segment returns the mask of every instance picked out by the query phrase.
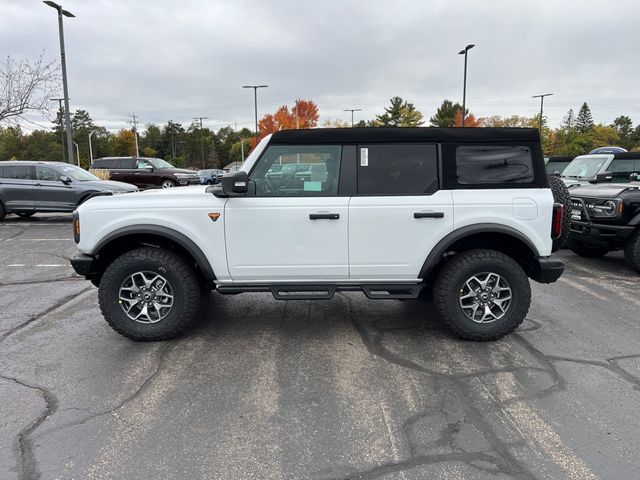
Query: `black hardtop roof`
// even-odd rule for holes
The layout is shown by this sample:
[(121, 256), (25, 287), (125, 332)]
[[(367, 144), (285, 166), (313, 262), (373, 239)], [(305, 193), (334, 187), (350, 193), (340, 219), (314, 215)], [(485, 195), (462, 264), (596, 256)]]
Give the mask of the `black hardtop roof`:
[(375, 143), (398, 142), (534, 142), (540, 142), (538, 128), (446, 128), (428, 127), (406, 128), (388, 128), (366, 127), (364, 128), (329, 128), (286, 130), (276, 132), (271, 136), (270, 144), (316, 144), (339, 143)]

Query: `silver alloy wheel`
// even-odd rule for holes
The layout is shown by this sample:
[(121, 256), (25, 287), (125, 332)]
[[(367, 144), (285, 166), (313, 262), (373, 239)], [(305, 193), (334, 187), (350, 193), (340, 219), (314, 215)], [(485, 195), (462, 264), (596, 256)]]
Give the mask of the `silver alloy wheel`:
[(164, 319), (171, 311), (173, 306), (174, 298), (173, 290), (170, 283), (162, 276), (154, 272), (146, 271), (140, 271), (128, 276), (122, 283), (119, 290), (119, 302), (124, 312), (128, 318), (139, 323), (151, 324), (156, 323)]
[(173, 182), (169, 180), (165, 180), (161, 183), (161, 187), (164, 189), (165, 188), (171, 188), (175, 186)]
[(491, 323), (500, 319), (505, 315), (512, 301), (512, 292), (509, 284), (506, 279), (496, 273), (488, 272), (483, 272), (470, 277), (464, 284), (460, 290), (459, 303), (463, 311), (468, 318), (477, 323)]

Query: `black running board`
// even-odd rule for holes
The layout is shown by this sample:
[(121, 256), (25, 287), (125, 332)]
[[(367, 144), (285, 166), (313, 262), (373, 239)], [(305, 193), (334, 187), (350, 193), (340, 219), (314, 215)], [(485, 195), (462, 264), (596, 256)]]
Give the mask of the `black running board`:
[(416, 283), (414, 284), (365, 284), (361, 285), (351, 284), (294, 284), (258, 285), (254, 284), (236, 285), (221, 285), (217, 287), (218, 292), (224, 294), (234, 294), (250, 292), (270, 292), (278, 300), (327, 300), (332, 299), (336, 291), (361, 291), (370, 299), (408, 299), (417, 298), (423, 285)]

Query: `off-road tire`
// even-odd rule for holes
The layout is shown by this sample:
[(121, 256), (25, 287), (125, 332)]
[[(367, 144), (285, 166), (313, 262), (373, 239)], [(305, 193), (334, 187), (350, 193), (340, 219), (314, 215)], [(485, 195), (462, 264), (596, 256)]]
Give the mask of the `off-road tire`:
[(640, 228), (636, 228), (635, 232), (631, 236), (626, 242), (624, 252), (626, 261), (629, 266), (639, 273), (640, 273)]
[[(169, 339), (175, 337), (181, 333), (196, 320), (200, 303), (201, 287), (193, 268), (180, 256), (167, 250), (148, 247), (144, 247), (127, 252), (115, 259), (106, 269), (99, 282), (98, 293), (100, 309), (108, 324), (117, 332), (126, 337), (136, 341), (156, 341)], [(119, 298), (120, 288), (127, 277), (138, 271), (147, 271), (157, 273), (166, 278), (172, 287), (174, 295), (173, 307), (165, 318), (156, 323), (139, 323), (129, 318), (122, 309)]]
[(568, 189), (560, 177), (556, 175), (549, 175), (548, 179), (550, 187), (552, 191), (554, 202), (562, 204), (564, 207), (562, 223), (562, 234), (558, 239), (554, 239), (552, 243), (552, 251), (554, 252), (566, 246), (569, 234), (571, 222), (571, 197)]
[(570, 239), (568, 243), (569, 249), (576, 254), (582, 257), (589, 258), (599, 258), (605, 255), (610, 251), (608, 248), (600, 246), (595, 246), (587, 244), (578, 240)]
[[(463, 252), (450, 259), (442, 268), (436, 280), (433, 292), (436, 308), (449, 328), (457, 335), (463, 339), (475, 341), (489, 341), (499, 339), (513, 332), (524, 320), (529, 310), (531, 298), (531, 292), (528, 278), (521, 266), (509, 256), (497, 251), (486, 249), (477, 249)], [(490, 323), (477, 323), (466, 316), (460, 304), (460, 294), (466, 281), (473, 276), (484, 272), (492, 272), (501, 276), (508, 282), (511, 289), (512, 299), (503, 317)]]

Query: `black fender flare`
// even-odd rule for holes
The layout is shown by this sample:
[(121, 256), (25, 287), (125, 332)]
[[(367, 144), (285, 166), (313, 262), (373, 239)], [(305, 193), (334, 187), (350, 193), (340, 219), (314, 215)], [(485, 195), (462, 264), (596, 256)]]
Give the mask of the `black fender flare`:
[(496, 233), (505, 234), (521, 241), (530, 249), (534, 257), (539, 257), (539, 252), (535, 246), (524, 234), (513, 228), (505, 225), (488, 223), (482, 223), (465, 226), (452, 231), (440, 240), (428, 255), (419, 273), (419, 278), (425, 278), (436, 266), (439, 262), (443, 254), (456, 242), (468, 236), (480, 233)]
[(194, 259), (207, 280), (212, 281), (216, 278), (210, 263), (206, 256), (195, 242), (182, 233), (171, 228), (152, 224), (146, 225), (134, 225), (120, 228), (110, 233), (99, 241), (93, 250), (93, 254), (97, 255), (105, 246), (113, 241), (126, 236), (138, 234), (148, 234), (163, 237), (176, 243), (186, 250)]

